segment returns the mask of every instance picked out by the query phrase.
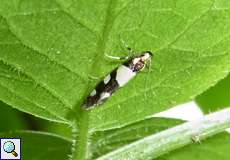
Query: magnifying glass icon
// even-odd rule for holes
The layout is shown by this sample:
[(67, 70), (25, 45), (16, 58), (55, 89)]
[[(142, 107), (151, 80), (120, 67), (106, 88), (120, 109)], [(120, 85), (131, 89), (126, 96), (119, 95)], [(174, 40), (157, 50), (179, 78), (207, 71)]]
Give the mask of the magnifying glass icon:
[(14, 156), (17, 157), (18, 155), (15, 150), (15, 146), (13, 142), (9, 141), (8, 141), (4, 143), (3, 146), (3, 150), (8, 153), (10, 153)]

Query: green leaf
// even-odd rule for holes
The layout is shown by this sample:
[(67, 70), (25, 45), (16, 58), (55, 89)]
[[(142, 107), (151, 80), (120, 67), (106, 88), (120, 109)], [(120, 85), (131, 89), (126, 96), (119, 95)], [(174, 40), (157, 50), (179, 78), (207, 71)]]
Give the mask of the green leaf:
[(22, 154), (21, 154), (24, 160), (33, 160), (37, 159), (50, 160), (61, 160), (68, 159), (68, 155), (70, 155), (71, 151), (71, 141), (62, 137), (51, 134), (39, 132), (23, 131), (18, 131), (16, 132), (0, 133), (0, 137), (19, 138), (21, 138)]
[(222, 132), (226, 129), (230, 127), (230, 108), (228, 108), (205, 116), (201, 118), (194, 121), (187, 122), (182, 124), (154, 134), (144, 137), (133, 142), (125, 145), (106, 154), (101, 156), (96, 160), (104, 160), (111, 159), (109, 160), (126, 159), (151, 160), (160, 156), (164, 155), (164, 154), (192, 143), (193, 142), (199, 142), (206, 138)]
[[(230, 36), (230, 4), (228, 0), (174, 0), (159, 1), (155, 0), (124, 1), (118, 0), (100, 0), (96, 2), (92, 0), (80, 0), (76, 1), (68, 0), (1, 0), (0, 11), (0, 99), (6, 103), (20, 110), (45, 119), (58, 122), (71, 124), (73, 131), (79, 129), (76, 138), (77, 144), (73, 150), (73, 157), (77, 159), (85, 159), (88, 155), (88, 142), (95, 131), (102, 131), (119, 128), (144, 120), (153, 114), (192, 99), (226, 76), (230, 70)], [(120, 90), (102, 106), (90, 111), (79, 110), (85, 98), (100, 80), (90, 80), (90, 76), (103, 77), (122, 62), (113, 63), (105, 57), (105, 54), (124, 56), (122, 41), (137, 52), (149, 50), (155, 54), (149, 71), (141, 73), (125, 87)], [(109, 150), (99, 150), (104, 153)]]
[(227, 133), (221, 133), (219, 134), (214, 136), (200, 143), (190, 145), (174, 151), (166, 155), (156, 159), (159, 160), (185, 160), (183, 159), (191, 160), (195, 160), (193, 159), (200, 160), (225, 160), (230, 159), (229, 149), (230, 145), (230, 135)]
[[(166, 109), (194, 98), (198, 94), (199, 94), (214, 84), (228, 74), (229, 70), (229, 62), (230, 58), (229, 49), (230, 40), (229, 36), (229, 29), (225, 27), (230, 25), (229, 16), (229, 10), (225, 9), (229, 7), (226, 1), (204, 1), (192, 1), (188, 3), (184, 1), (178, 1), (174, 3), (174, 1), (141, 1), (142, 6), (136, 1), (128, 5), (116, 18), (113, 23), (113, 27), (106, 42), (108, 47), (104, 52), (114, 55), (119, 52), (119, 47), (112, 48), (118, 44), (120, 34), (126, 43), (132, 46), (139, 51), (146, 50), (150, 50), (155, 51), (155, 55), (151, 69), (149, 74), (142, 73), (119, 92), (114, 95), (103, 107), (96, 109), (91, 112), (89, 128), (98, 129), (105, 129), (119, 127), (141, 119), (152, 114)], [(148, 80), (146, 86), (146, 79)]]
[(229, 48), (230, 44), (229, 31), (230, 23), (229, 4), (228, 0), (193, 0), (189, 2), (182, 0), (178, 1), (168, 0), (163, 2), (154, 0), (134, 1), (110, 1), (102, 0), (97, 3), (90, 1), (42, 0), (24, 1), (2, 0), (0, 8), (1, 20), (0, 32), (3, 37), (0, 41), (0, 60), (1, 76), (0, 85), (1, 89), (0, 98), (5, 102), (25, 112), (51, 120), (66, 123), (70, 114), (79, 115), (78, 111), (82, 102), (87, 95), (95, 86), (98, 81), (90, 82), (88, 76), (103, 77), (119, 64), (111, 63), (103, 54), (122, 55), (121, 40), (137, 51), (150, 50), (155, 54), (149, 74), (141, 73), (125, 87), (117, 93), (102, 107), (93, 110), (89, 116), (89, 129), (98, 130), (120, 127), (141, 120), (150, 115), (191, 99), (211, 86), (228, 74), (230, 67), (230, 59)]
[(180, 124), (182, 121), (174, 119), (156, 118), (150, 118), (127, 126), (122, 128), (109, 130), (105, 131), (98, 131), (93, 133), (91, 137), (92, 137), (90, 144), (91, 144), (90, 149), (88, 150), (92, 151), (92, 155), (91, 159), (99, 158), (99, 157), (108, 153), (123, 146), (153, 134), (163, 130), (167, 129), (176, 125)]
[(39, 127), (39, 129), (37, 129), (42, 131), (51, 133), (60, 135), (61, 136), (67, 137), (68, 138), (72, 138), (73, 134), (72, 136), (72, 129), (68, 124), (56, 123), (51, 121), (47, 121), (42, 119), (37, 119), (36, 118), (35, 123), (37, 123)]
[(1, 109), (0, 116), (0, 123), (1, 121), (0, 128), (0, 132), (5, 132), (10, 130), (14, 130), (25, 129), (28, 127), (26, 122), (22, 114), (20, 113), (16, 110), (8, 106), (2, 102), (0, 100), (0, 111)]
[(213, 87), (209, 89), (197, 97), (196, 96), (196, 101), (203, 111), (206, 113), (212, 112), (218, 110), (222, 108), (225, 108), (230, 106), (230, 97), (229, 99), (230, 91), (230, 75), (229, 75), (224, 79), (222, 80)]
[[(2, 38), (1, 46), (0, 77), (1, 99), (7, 103), (23, 111), (48, 119), (62, 122), (66, 121), (65, 116), (69, 111), (71, 107), (65, 106), (61, 100), (57, 97), (52, 94), (52, 91), (48, 90), (46, 84), (42, 85), (30, 75), (23, 70), (30, 70), (34, 74), (38, 76), (47, 77), (44, 79), (51, 79), (52, 74), (69, 77), (56, 68), (57, 65), (51, 64), (51, 62), (47, 61), (42, 57), (37, 54), (36, 55), (36, 51), (32, 50), (20, 43), (10, 31), (8, 26), (4, 18), (0, 18), (1, 26), (1, 31), (8, 36), (6, 38)], [(57, 81), (57, 77), (53, 76), (55, 80), (53, 81)], [(39, 61), (44, 62), (39, 65)], [(53, 74), (48, 72), (52, 70)], [(17, 63), (18, 60), (21, 64)], [(4, 60), (5, 57), (8, 60)], [(45, 74), (41, 72), (47, 72)]]

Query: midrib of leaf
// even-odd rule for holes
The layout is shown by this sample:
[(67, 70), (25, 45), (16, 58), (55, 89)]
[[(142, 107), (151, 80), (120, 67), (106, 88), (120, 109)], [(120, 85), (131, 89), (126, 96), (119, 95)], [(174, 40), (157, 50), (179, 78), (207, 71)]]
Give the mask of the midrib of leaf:
[[(108, 3), (108, 8), (107, 6), (105, 21), (104, 26), (102, 30), (102, 34), (97, 43), (97, 53), (99, 54), (95, 54), (94, 61), (91, 68), (91, 73), (94, 73), (95, 75), (95, 68), (97, 68), (97, 73), (100, 72), (101, 65), (102, 61), (102, 59), (101, 55), (103, 55), (106, 45), (106, 41), (108, 38), (110, 30), (110, 27), (112, 27), (114, 19), (113, 18), (113, 14), (115, 7), (116, 9), (116, 4), (117, 0), (110, 0)], [(79, 138), (78, 135), (76, 141), (80, 142), (75, 146), (75, 152), (73, 152), (73, 159), (79, 160), (83, 160), (87, 159), (90, 155), (88, 155), (89, 151), (88, 150), (88, 142), (90, 138), (89, 124), (89, 118), (90, 114), (89, 111), (81, 110), (80, 113), (79, 132)], [(86, 86), (86, 94), (84, 95), (88, 94), (87, 91), (90, 84)]]
[(101, 65), (103, 61), (104, 58), (102, 56), (104, 53), (106, 45), (106, 42), (109, 36), (110, 30), (111, 26), (112, 28), (113, 22), (114, 20), (112, 15), (116, 5), (117, 0), (110, 0), (108, 3), (108, 7), (106, 13), (105, 22), (103, 27), (101, 36), (100, 36), (98, 41), (97, 44), (97, 53), (99, 54), (95, 54), (94, 61), (92, 65), (90, 73), (92, 74), (93, 72), (95, 75), (95, 68), (97, 68), (96, 72), (99, 73), (102, 65)]

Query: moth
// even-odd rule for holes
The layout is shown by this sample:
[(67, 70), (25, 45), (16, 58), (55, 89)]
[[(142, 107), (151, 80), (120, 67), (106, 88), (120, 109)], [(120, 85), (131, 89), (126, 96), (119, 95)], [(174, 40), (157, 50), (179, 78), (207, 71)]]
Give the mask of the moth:
[(104, 103), (108, 98), (112, 96), (114, 92), (115, 92), (126, 84), (132, 79), (136, 76), (136, 74), (144, 69), (147, 63), (151, 61), (153, 54), (149, 51), (145, 51), (135, 56), (129, 57), (124, 57), (119, 59), (125, 59), (125, 60), (122, 65), (116, 68), (109, 74), (102, 80), (104, 81), (99, 82), (96, 87), (90, 94), (86, 99), (82, 105), (83, 109), (91, 109)]

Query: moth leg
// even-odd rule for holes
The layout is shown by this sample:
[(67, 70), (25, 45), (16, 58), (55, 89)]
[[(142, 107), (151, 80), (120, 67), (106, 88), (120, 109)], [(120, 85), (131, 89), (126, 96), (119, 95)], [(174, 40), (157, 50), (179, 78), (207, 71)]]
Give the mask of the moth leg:
[(147, 65), (141, 70), (141, 72), (149, 74), (149, 73), (153, 71), (153, 69), (151, 69), (151, 64), (147, 64), (149, 65), (145, 64)]
[(123, 60), (121, 61), (126, 60), (127, 60), (135, 54), (135, 53), (125, 42), (121, 37), (119, 33), (119, 37), (120, 43), (119, 43), (121, 48), (123, 49), (121, 50), (127, 51), (128, 50), (131, 55), (129, 53), (129, 56), (117, 57), (119, 56), (113, 56), (106, 54), (105, 55), (106, 57), (111, 59), (118, 60)]
[(128, 51), (131, 56), (135, 55), (136, 52), (135, 51), (130, 48), (132, 47), (128, 47), (130, 46), (126, 43), (125, 42), (119, 33), (120, 47), (123, 49), (121, 50), (127, 51), (128, 49)]
[(130, 58), (127, 56), (123, 57), (113, 56), (106, 54), (105, 55), (106, 57), (111, 59), (118, 60), (126, 60)]
[(88, 75), (89, 79), (92, 80), (99, 80), (100, 78), (92, 75)]
[(146, 62), (146, 67), (149, 71), (151, 68), (151, 63), (152, 65), (151, 60), (151, 58), (147, 64)]

